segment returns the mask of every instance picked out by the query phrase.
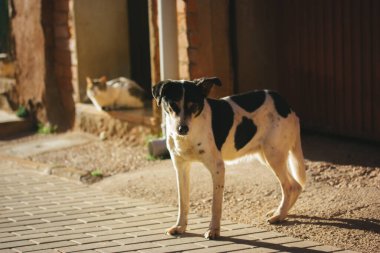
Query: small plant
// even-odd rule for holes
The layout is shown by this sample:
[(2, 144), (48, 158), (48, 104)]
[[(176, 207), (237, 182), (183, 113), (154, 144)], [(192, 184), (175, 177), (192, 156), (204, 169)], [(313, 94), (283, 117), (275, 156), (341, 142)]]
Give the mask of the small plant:
[(17, 110), (16, 113), (17, 116), (21, 118), (26, 118), (29, 114), (27, 110), (24, 106), (20, 105)]
[(92, 171), (91, 172), (91, 176), (96, 177), (103, 177), (103, 174), (101, 170), (100, 169), (96, 169)]
[(38, 128), (37, 132), (40, 134), (52, 134), (56, 132), (58, 127), (55, 125), (50, 125), (50, 123), (44, 124), (40, 123), (38, 124)]

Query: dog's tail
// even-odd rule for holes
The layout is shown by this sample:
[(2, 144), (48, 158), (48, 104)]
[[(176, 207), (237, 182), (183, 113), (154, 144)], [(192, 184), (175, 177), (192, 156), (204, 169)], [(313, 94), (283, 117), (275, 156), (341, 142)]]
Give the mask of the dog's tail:
[(301, 186), (303, 188), (304, 188), (306, 181), (306, 175), (304, 159), (301, 145), (301, 141), (300, 134), (298, 133), (294, 144), (289, 153), (289, 157), (288, 160), (290, 171), (292, 175), (295, 179)]

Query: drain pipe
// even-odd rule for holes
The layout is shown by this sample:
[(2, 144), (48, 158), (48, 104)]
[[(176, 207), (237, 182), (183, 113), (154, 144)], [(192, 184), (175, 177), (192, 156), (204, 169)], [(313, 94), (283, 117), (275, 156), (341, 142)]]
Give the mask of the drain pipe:
[[(178, 79), (179, 75), (178, 54), (178, 42), (177, 21), (176, 0), (158, 0), (158, 15), (159, 37), (160, 63), (160, 72), (161, 80), (172, 79)], [(163, 157), (168, 156), (169, 153), (166, 146), (166, 138), (165, 116), (163, 111), (162, 113), (161, 124), (162, 132), (164, 137), (161, 139), (151, 141), (148, 145), (149, 154), (154, 157)]]

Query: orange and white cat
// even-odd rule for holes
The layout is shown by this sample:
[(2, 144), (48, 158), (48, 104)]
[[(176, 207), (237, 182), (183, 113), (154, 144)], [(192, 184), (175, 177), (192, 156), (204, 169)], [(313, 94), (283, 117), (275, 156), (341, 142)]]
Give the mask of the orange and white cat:
[(137, 83), (132, 80), (128, 79), (124, 77), (120, 77), (109, 81), (107, 81), (107, 77), (103, 76), (96, 79), (86, 78), (87, 84), (87, 95), (94, 105), (98, 110), (110, 109), (133, 108), (142, 108), (144, 105), (145, 92)]

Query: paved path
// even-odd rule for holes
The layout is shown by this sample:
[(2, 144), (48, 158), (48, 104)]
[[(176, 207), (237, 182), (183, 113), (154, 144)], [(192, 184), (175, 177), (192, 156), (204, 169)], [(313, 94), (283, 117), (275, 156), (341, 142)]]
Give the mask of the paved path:
[(226, 221), (222, 221), (222, 233), (223, 237), (215, 241), (205, 240), (202, 235), (208, 226), (209, 217), (202, 217), (192, 214), (189, 218), (189, 232), (181, 238), (167, 236), (163, 234), (164, 230), (173, 224), (176, 219), (176, 208), (169, 207), (140, 200), (129, 199), (116, 195), (109, 194), (73, 181), (54, 176), (45, 175), (38, 171), (26, 168), (27, 166), (16, 161), (0, 159), (0, 252), (128, 252), (133, 251), (148, 252), (296, 252), (316, 253), (321, 252), (350, 252), (312, 242), (284, 236), (278, 233), (265, 231), (251, 226)]

